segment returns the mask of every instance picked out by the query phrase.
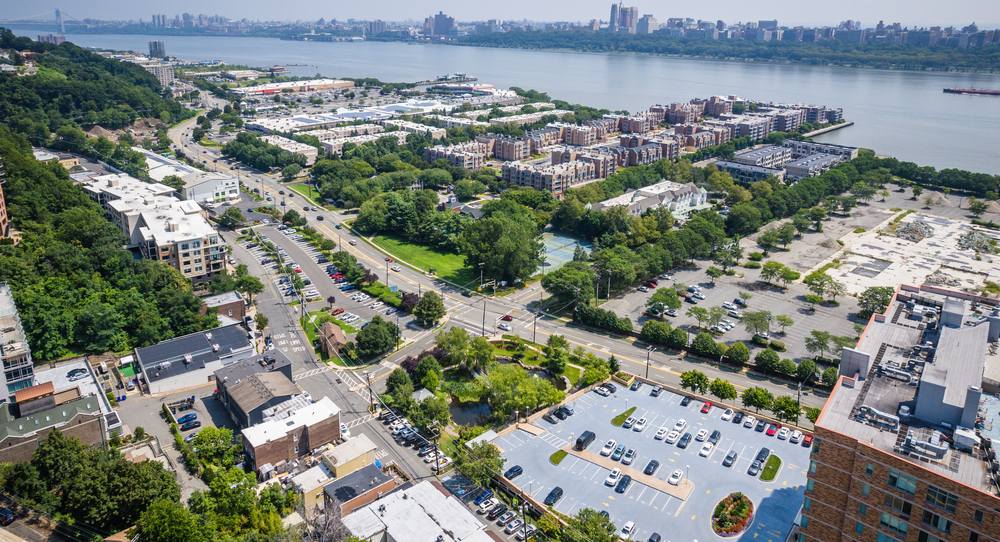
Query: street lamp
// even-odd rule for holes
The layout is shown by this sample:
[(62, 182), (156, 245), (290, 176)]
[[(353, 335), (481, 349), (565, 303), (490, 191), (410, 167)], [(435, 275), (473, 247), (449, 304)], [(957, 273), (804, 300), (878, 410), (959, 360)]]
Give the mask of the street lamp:
[(689, 476), (690, 465), (686, 465), (687, 472), (686, 475), (685, 480), (687, 480)]
[(646, 379), (648, 380), (650, 361), (650, 356), (651, 352), (656, 348), (653, 346), (649, 346), (647, 349), (646, 370)]
[(481, 291), (483, 284), (483, 270), (484, 262), (480, 262), (478, 265), (480, 269), (481, 274), (480, 283), (480, 291)]

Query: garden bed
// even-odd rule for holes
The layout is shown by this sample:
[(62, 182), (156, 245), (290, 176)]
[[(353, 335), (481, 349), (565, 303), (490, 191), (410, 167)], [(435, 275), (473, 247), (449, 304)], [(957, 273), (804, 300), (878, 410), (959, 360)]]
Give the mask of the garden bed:
[(752, 524), (754, 517), (754, 503), (742, 493), (736, 492), (729, 495), (717, 504), (712, 517), (712, 527), (717, 535), (728, 538), (740, 535)]
[(611, 423), (616, 426), (622, 426), (622, 425), (632, 413), (634, 413), (637, 407), (632, 407), (612, 419)]

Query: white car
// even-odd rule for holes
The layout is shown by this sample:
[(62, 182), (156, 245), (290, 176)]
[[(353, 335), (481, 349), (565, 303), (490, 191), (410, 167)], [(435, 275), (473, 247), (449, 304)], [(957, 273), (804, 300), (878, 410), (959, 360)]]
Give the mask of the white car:
[(728, 310), (735, 310), (738, 308), (732, 303), (728, 302), (724, 302), (723, 304), (722, 302), (722, 307)]
[(683, 478), (683, 471), (680, 469), (675, 469), (671, 474), (667, 482), (673, 485), (678, 485)]
[(675, 423), (674, 430), (678, 432), (682, 431), (686, 428), (687, 424), (685, 420), (684, 419), (680, 419)]
[(647, 421), (645, 417), (643, 417), (636, 422), (633, 427), (633, 431), (642, 432), (645, 428), (647, 424)]
[(618, 480), (621, 475), (621, 469), (616, 468), (611, 471), (606, 480), (605, 483), (608, 486), (614, 486), (617, 484)]
[(790, 430), (786, 427), (782, 427), (778, 432), (777, 434), (777, 438), (782, 440), (786, 440), (790, 434)]
[(442, 456), (441, 461), (435, 461), (431, 466), (432, 471), (436, 471), (439, 469), (443, 469), (447, 467), (452, 464), (452, 459), (446, 456)]
[(607, 397), (611, 394), (610, 393), (606, 388), (598, 386), (593, 390), (598, 394), (602, 396)]
[(753, 428), (756, 424), (757, 419), (753, 416), (747, 416), (743, 424), (744, 427), (749, 428)]
[(402, 269), (398, 266), (392, 266), (390, 269), (393, 271), (398, 272)]
[(721, 321), (720, 324), (730, 328), (734, 327), (736, 325), (731, 321), (727, 319)]
[(341, 423), (340, 425), (342, 438), (347, 439), (351, 438), (351, 433), (349, 429), (346, 425), (346, 424)]
[(803, 435), (801, 431), (796, 430), (791, 434), (790, 441), (792, 443), (798, 443), (801, 439)]
[(731, 409), (726, 409), (721, 418), (724, 421), (730, 421), (734, 415), (734, 411)]
[(479, 514), (484, 514), (499, 504), (500, 501), (496, 498), (491, 498), (481, 503), (478, 510)]
[(698, 454), (704, 457), (708, 457), (714, 449), (714, 444), (706, 442), (702, 447)]
[(631, 416), (626, 419), (626, 420), (622, 425), (623, 428), (632, 428), (638, 420)]
[(636, 531), (636, 526), (634, 522), (628, 521), (622, 528), (619, 534), (619, 539), (624, 541), (625, 540), (630, 540), (632, 536)]
[(704, 441), (708, 437), (709, 433), (707, 429), (702, 429), (696, 434), (695, 439), (697, 441)]
[(512, 330), (511, 326), (505, 323), (501, 322), (502, 323), (499, 323), (497, 327), (502, 330), (507, 331), (512, 331)]
[(741, 314), (737, 311), (733, 310), (729, 310), (727, 314), (732, 317), (737, 319), (741, 318)]
[(654, 436), (654, 439), (659, 440), (663, 440), (666, 436), (670, 430), (669, 429), (665, 427), (661, 427), (656, 433)]
[(601, 456), (609, 456), (613, 453), (617, 446), (616, 441), (612, 439), (605, 444), (600, 453)]
[(665, 439), (666, 443), (673, 444), (680, 438), (681, 433), (678, 431), (674, 430), (669, 433)]
[(700, 300), (705, 300), (706, 298), (704, 295), (699, 292), (696, 292), (692, 294), (692, 298), (693, 297)]

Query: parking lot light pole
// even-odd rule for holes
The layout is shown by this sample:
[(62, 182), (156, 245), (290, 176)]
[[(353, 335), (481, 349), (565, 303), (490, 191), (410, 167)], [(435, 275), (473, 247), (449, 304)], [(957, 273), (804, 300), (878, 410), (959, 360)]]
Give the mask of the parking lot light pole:
[(647, 349), (646, 370), (646, 379), (648, 380), (650, 361), (650, 355), (654, 348), (653, 346), (649, 346)]
[(690, 465), (686, 465), (687, 473), (685, 479), (687, 480), (689, 476)]

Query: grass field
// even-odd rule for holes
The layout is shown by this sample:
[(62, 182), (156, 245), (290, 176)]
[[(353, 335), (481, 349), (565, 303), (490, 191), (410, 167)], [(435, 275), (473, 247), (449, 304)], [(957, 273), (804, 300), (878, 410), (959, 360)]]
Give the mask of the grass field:
[(768, 459), (759, 478), (763, 481), (770, 481), (774, 479), (781, 465), (781, 459), (776, 455), (772, 454)]
[(441, 278), (463, 286), (470, 286), (474, 283), (478, 283), (479, 277), (478, 272), (464, 266), (464, 256), (453, 253), (441, 251), (429, 246), (412, 244), (396, 236), (378, 235), (373, 238), (372, 242), (396, 257), (415, 266), (425, 272), (432, 267), (436, 269), (437, 276)]
[(314, 198), (318, 197), (318, 193), (309, 186), (305, 184), (292, 184), (285, 187), (292, 190), (306, 198), (310, 204), (315, 205), (319, 205)]
[[(316, 316), (328, 314), (326, 311), (313, 311), (301, 317), (300, 318), (300, 325), (305, 333), (311, 345), (314, 345), (314, 352), (322, 360), (326, 362), (331, 362), (340, 366), (346, 366), (338, 356), (329, 357), (318, 344), (318, 332), (314, 324), (309, 319), (314, 315)], [(335, 319), (332, 322), (340, 327), (344, 330), (345, 335), (349, 335), (357, 332), (358, 330), (348, 324)]]

